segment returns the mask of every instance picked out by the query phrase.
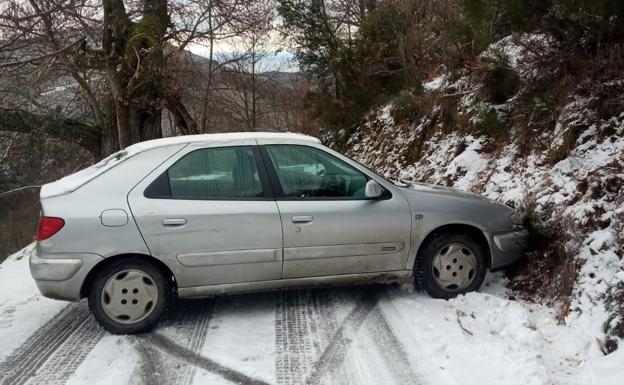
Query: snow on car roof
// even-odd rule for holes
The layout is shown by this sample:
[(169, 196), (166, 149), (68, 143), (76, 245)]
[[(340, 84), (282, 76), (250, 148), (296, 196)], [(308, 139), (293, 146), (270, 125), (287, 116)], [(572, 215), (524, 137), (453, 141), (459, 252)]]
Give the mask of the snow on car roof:
[(205, 134), (180, 136), (156, 139), (138, 143), (128, 147), (127, 150), (136, 148), (139, 152), (156, 147), (178, 144), (205, 142), (216, 142), (247, 139), (264, 139), (287, 140), (301, 140), (320, 143), (319, 139), (311, 136), (290, 132), (236, 132), (232, 133), (227, 133)]
[(282, 140), (305, 141), (320, 143), (319, 139), (311, 136), (288, 132), (238, 132), (234, 133), (224, 133), (191, 135), (163, 138), (145, 141), (131, 145), (125, 149), (111, 155), (97, 163), (84, 169), (53, 182), (46, 184), (41, 187), (40, 194), (41, 199), (65, 194), (73, 191), (125, 160), (139, 153), (152, 149), (171, 145), (210, 142), (225, 142), (234, 140), (251, 139), (265, 139)]

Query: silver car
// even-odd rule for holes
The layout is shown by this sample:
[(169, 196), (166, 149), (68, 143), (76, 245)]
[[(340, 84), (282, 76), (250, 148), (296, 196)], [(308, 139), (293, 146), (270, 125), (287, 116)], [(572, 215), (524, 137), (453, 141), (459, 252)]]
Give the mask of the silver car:
[(96, 319), (111, 333), (130, 334), (151, 330), (174, 297), (193, 298), (222, 294), (329, 285), (344, 285), (378, 282), (414, 282), (435, 298), (449, 298), (479, 288), (488, 269), (498, 269), (522, 257), (527, 236), (520, 219), (508, 206), (472, 194), (425, 184), (396, 184), (388, 181), (358, 163), (322, 145), (316, 138), (291, 133), (243, 133), (188, 136), (155, 140), (136, 144), (86, 169), (42, 187), (38, 241), (30, 259), (31, 272), (41, 292), (47, 297), (71, 301), (86, 297)]

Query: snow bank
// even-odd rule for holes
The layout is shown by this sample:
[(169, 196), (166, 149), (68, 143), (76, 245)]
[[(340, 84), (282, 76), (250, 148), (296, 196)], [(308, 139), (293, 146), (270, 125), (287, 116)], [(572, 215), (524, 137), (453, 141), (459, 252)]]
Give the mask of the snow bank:
[(621, 384), (623, 377), (624, 350), (605, 357), (597, 350), (595, 341), (587, 337), (589, 332), (580, 325), (568, 327), (556, 323), (553, 310), (541, 305), (529, 304), (505, 299), (504, 291), (499, 282), (486, 289), (489, 293), (471, 293), (449, 301), (436, 300), (423, 296), (403, 293), (379, 303), (396, 330), (405, 335), (404, 339), (409, 355), (425, 369), (424, 375), (430, 383), (533, 385), (582, 385), (591, 384), (612, 385)]
[[(535, 131), (534, 148), (527, 149), (513, 130), (507, 134), (512, 138), (503, 138), (508, 145), (502, 146), (492, 138), (460, 127), (451, 129), (440, 122), (440, 106), (435, 105), (435, 92), (432, 96), (434, 108), (414, 122), (387, 121), (388, 105), (371, 114), (361, 130), (347, 141), (348, 155), (389, 177), (438, 184), (474, 192), (517, 208), (531, 204), (552, 223), (570, 223), (570, 234), (578, 232), (580, 243), (572, 258), (579, 268), (566, 321), (568, 325), (551, 337), (539, 336), (517, 324), (514, 331), (507, 329), (515, 324), (514, 317), (537, 323), (554, 322), (554, 311), (543, 312), (543, 319), (535, 320), (521, 310), (526, 306), (495, 299), (517, 315), (508, 320), (504, 314), (492, 314), (492, 320), (499, 318), (509, 325), (502, 329), (491, 323), (489, 333), (511, 335), (521, 331), (526, 339), (561, 338), (580, 341), (574, 349), (579, 357), (564, 361), (562, 365), (575, 361), (580, 369), (569, 369), (587, 379), (605, 369), (606, 382), (624, 379), (624, 371), (617, 371), (613, 361), (624, 367), (624, 342), (620, 341), (619, 351), (604, 357), (596, 340), (605, 340), (604, 322), (610, 317), (604, 305), (610, 289), (624, 283), (624, 262), (621, 248), (624, 232), (624, 112), (608, 118), (599, 118), (600, 103), (590, 95), (571, 95), (558, 112), (555, 130)], [(512, 111), (513, 99), (504, 104), (494, 106), (479, 100), (477, 91), (480, 86), (465, 73), (451, 85), (445, 85), (442, 76), (424, 84), (426, 93), (445, 87), (458, 94), (457, 113), (462, 117), (453, 123), (466, 121), (474, 123), (480, 109), (493, 109), (501, 115)], [(490, 57), (501, 52), (509, 58), (512, 66), (521, 72), (527, 53), (524, 47), (529, 43), (541, 44), (543, 50), (549, 49), (550, 39), (544, 35), (527, 35), (521, 45), (510, 37), (493, 45), (482, 57)], [(533, 377), (521, 379), (523, 383), (546, 383), (539, 378), (555, 378), (547, 373), (549, 369), (537, 368)], [(460, 359), (470, 362), (474, 349)], [(492, 345), (493, 358), (502, 352)], [(569, 348), (552, 342), (560, 349)], [(440, 351), (447, 351), (448, 347), (440, 346)]]

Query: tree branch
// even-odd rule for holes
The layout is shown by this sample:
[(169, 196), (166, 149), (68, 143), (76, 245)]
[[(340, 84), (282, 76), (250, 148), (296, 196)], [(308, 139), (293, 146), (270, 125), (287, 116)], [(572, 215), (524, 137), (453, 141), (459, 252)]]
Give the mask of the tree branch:
[(33, 64), (36, 62), (56, 56), (65, 52), (76, 46), (84, 41), (86, 39), (82, 36), (80, 39), (60, 49), (45, 55), (34, 58), (27, 59), (9, 63), (0, 63), (0, 67), (7, 67), (20, 66), (26, 64)]
[(21, 110), (13, 110), (0, 108), (0, 131), (29, 133), (38, 132), (62, 140), (78, 144), (99, 157), (101, 142), (101, 128), (85, 124), (76, 120), (50, 115), (43, 115)]

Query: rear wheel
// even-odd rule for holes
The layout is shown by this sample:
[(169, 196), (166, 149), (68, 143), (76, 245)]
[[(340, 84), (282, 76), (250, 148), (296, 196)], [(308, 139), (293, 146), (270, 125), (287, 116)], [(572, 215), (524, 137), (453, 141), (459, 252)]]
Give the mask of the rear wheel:
[(168, 282), (165, 275), (156, 267), (148, 262), (141, 259), (123, 259), (112, 263), (104, 267), (97, 275), (91, 285), (88, 297), (90, 310), (101, 325), (110, 332), (116, 334), (136, 334), (150, 331), (155, 325), (166, 309), (170, 299), (170, 291)]
[(467, 234), (457, 233), (438, 233), (429, 238), (422, 246), (417, 257), (415, 274), (418, 285), (424, 289), (429, 295), (435, 298), (449, 299), (464, 293), (477, 290), (483, 282), (487, 269), (485, 260), (486, 252), (483, 246)]

